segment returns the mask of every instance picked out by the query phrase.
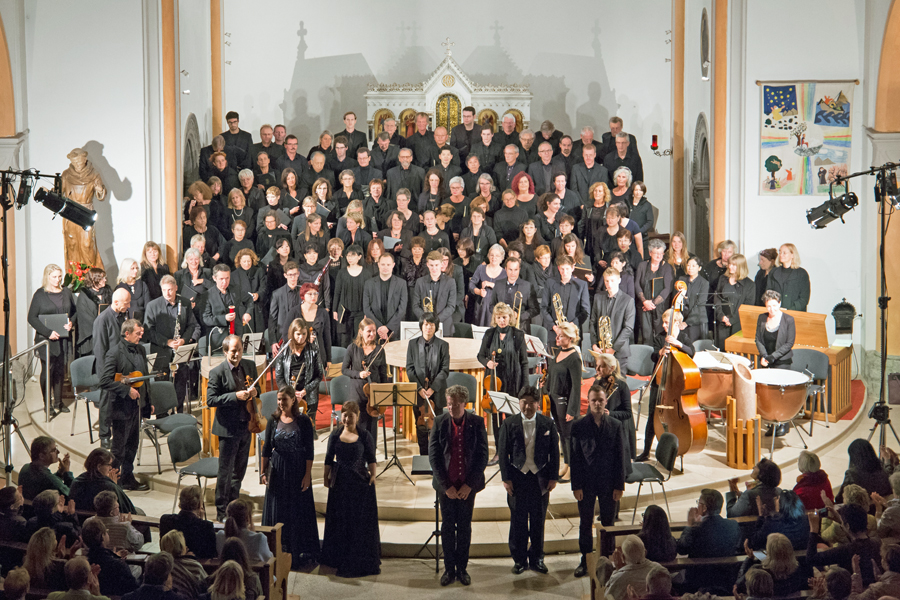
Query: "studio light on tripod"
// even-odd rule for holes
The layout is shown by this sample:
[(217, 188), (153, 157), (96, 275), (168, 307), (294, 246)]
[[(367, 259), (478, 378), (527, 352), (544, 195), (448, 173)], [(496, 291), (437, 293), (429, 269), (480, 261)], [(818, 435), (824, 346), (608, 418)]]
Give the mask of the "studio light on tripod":
[(34, 179), (28, 175), (22, 174), (20, 184), (16, 200), (16, 205), (18, 209), (23, 208), (28, 202), (30, 198), (32, 188), (34, 183)]
[(81, 227), (86, 231), (90, 231), (94, 224), (97, 218), (96, 212), (66, 198), (57, 193), (41, 188), (35, 194), (35, 200), (52, 212)]
[(857, 206), (859, 202), (857, 195), (851, 192), (847, 192), (841, 196), (830, 198), (821, 205), (807, 211), (807, 218), (808, 222), (813, 229), (823, 229), (830, 223), (838, 219), (843, 223), (843, 215)]

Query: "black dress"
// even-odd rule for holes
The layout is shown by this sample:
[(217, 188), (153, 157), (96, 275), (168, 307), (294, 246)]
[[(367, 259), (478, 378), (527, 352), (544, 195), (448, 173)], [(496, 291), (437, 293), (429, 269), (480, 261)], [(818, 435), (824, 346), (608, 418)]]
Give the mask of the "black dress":
[(133, 318), (143, 322), (146, 306), (151, 300), (148, 287), (141, 278), (137, 278), (132, 285), (123, 281), (118, 284), (115, 289), (126, 289), (131, 295), (131, 303), (127, 313), (129, 318)]
[(265, 526), (272, 526), (278, 523), (283, 523), (282, 540), (283, 549), (292, 554), (292, 568), (297, 568), (303, 561), (300, 555), (307, 555), (311, 558), (317, 557), (320, 549), (316, 514), (312, 486), (301, 492), (301, 483), (306, 473), (307, 461), (314, 460), (314, 438), (313, 427), (308, 416), (302, 414), (299, 419), (287, 424), (278, 419), (270, 418), (265, 433), (262, 456), (269, 459), (268, 480), (261, 523)]
[(340, 426), (329, 437), (324, 465), (331, 467), (331, 481), (328, 496), (323, 544), (320, 563), (336, 569), (339, 577), (359, 577), (380, 573), (380, 539), (375, 485), (370, 485), (368, 465), (375, 462), (375, 448), (372, 436), (364, 430), (358, 430), (359, 438), (353, 444), (339, 440), (344, 428)]
[[(581, 411), (581, 396), (582, 364), (577, 351), (572, 351), (568, 356), (558, 362), (555, 358), (548, 360), (547, 388), (553, 407), (554, 417), (559, 434), (560, 442), (563, 447), (563, 455), (565, 464), (569, 464), (571, 428)], [(574, 419), (570, 421), (565, 418), (570, 414)]]
[(363, 310), (363, 293), (365, 284), (371, 273), (364, 268), (357, 276), (351, 275), (347, 267), (343, 267), (337, 275), (334, 290), (334, 311), (338, 313), (338, 318), (343, 317), (337, 328), (340, 335), (340, 345), (346, 349), (355, 337), (358, 330), (359, 324), (364, 317)]
[(141, 279), (145, 284), (151, 300), (162, 296), (160, 280), (166, 275), (171, 274), (168, 265), (160, 263), (156, 269), (146, 266), (142, 268)]
[(93, 354), (93, 324), (100, 312), (101, 304), (108, 306), (111, 302), (112, 291), (107, 285), (99, 290), (94, 290), (87, 287), (82, 287), (76, 301), (76, 314), (75, 318), (76, 332), (76, 358)]

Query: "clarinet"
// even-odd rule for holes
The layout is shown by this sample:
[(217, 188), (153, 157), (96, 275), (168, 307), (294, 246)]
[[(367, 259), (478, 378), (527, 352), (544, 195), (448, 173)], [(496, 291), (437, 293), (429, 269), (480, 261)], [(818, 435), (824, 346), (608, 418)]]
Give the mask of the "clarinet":
[[(173, 340), (177, 340), (180, 339), (180, 323), (179, 319), (181, 312), (181, 301), (179, 297), (176, 315), (175, 326)], [(170, 372), (174, 375), (177, 371), (179, 367), (175, 362), (170, 365)], [(174, 358), (174, 352), (173, 355)]]

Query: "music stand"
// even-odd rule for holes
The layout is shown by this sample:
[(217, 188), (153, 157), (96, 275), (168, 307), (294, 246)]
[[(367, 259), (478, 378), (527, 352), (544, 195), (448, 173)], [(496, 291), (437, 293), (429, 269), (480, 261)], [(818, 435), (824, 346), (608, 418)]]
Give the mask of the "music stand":
[[(521, 412), (518, 399), (513, 396), (500, 392), (487, 391), (492, 407), (496, 409), (499, 413), (503, 413), (509, 416), (517, 415)], [(490, 482), (500, 471), (499, 466), (497, 471), (487, 479), (486, 484)]]
[[(189, 368), (189, 365), (198, 346), (197, 342), (192, 344), (185, 344), (174, 351), (171, 362), (167, 367), (171, 365), (177, 365), (181, 368)], [(190, 388), (185, 391), (185, 398), (187, 405), (187, 414), (191, 414), (192, 410), (190, 396)], [(172, 378), (173, 385), (175, 385), (175, 378), (173, 373)]]
[[(440, 513), (439, 506), (440, 492), (436, 491), (435, 498), (435, 529), (415, 555), (416, 558), (421, 554), (423, 550), (429, 549), (428, 545), (433, 538), (435, 541), (435, 548), (433, 554), (435, 561), (435, 573), (440, 572), (440, 559), (441, 555), (440, 546)], [(426, 475), (433, 478), (433, 471), (430, 464), (429, 456), (425, 455), (418, 455), (413, 456), (412, 467), (412, 474), (417, 475)]]
[(242, 343), (244, 347), (244, 353), (248, 353), (255, 355), (265, 353), (264, 349), (262, 349), (263, 341), (263, 332), (258, 333), (245, 333), (242, 337)]
[(525, 335), (526, 345), (526, 352), (537, 354), (545, 358), (551, 357), (551, 355), (547, 353), (546, 349), (542, 341), (538, 337), (527, 334)]
[(397, 455), (397, 444), (399, 417), (398, 406), (417, 406), (417, 385), (414, 381), (409, 383), (370, 383), (370, 397), (369, 402), (376, 407), (393, 407), (393, 454), (382, 471), (377, 477), (381, 476), (392, 466), (396, 466), (412, 485), (414, 483), (403, 467)]

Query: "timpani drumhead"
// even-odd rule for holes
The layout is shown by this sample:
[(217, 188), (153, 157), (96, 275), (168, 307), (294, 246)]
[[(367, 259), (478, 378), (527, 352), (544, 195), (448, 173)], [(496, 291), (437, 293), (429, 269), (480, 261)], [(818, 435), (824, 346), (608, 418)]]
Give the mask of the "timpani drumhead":
[(791, 420), (799, 413), (806, 403), (807, 397), (807, 390), (811, 379), (805, 374), (789, 370), (777, 369), (755, 369), (750, 372), (756, 385), (757, 401), (757, 410), (763, 420), (783, 423)]

